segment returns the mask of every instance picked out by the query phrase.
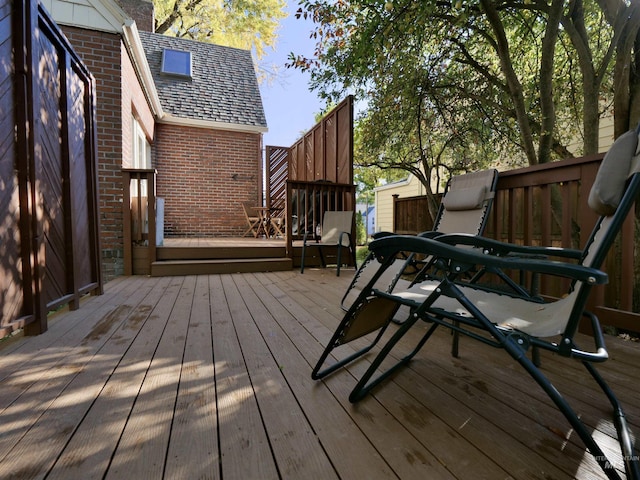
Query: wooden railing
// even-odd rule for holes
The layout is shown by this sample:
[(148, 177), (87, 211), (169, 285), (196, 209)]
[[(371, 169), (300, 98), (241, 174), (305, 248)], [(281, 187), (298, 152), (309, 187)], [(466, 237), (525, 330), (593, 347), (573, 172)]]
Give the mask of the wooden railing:
[[(156, 258), (156, 214), (155, 181), (156, 173), (155, 169), (123, 169), (123, 197), (125, 201), (123, 207), (124, 239), (124, 264), (125, 276), (150, 271), (151, 264)], [(133, 266), (137, 261), (137, 269)], [(136, 248), (141, 255), (136, 253)]]
[[(509, 171), (500, 172), (497, 192), (485, 235), (503, 241), (526, 245), (541, 245), (580, 249), (584, 247), (597, 220), (597, 216), (587, 205), (588, 196), (602, 158), (598, 156), (566, 160)], [(601, 319), (603, 324), (635, 332), (640, 332), (640, 316), (638, 312), (638, 299), (634, 299), (634, 291), (640, 289), (640, 284), (636, 287), (634, 267), (635, 263), (635, 219), (630, 215), (602, 267), (609, 275), (609, 285), (596, 288), (591, 297), (590, 307)], [(569, 282), (558, 279), (540, 278), (540, 284), (535, 287), (545, 297), (557, 298), (567, 292)], [(537, 279), (530, 278), (518, 278), (529, 288)]]
[[(355, 185), (324, 182), (287, 181), (286, 225), (287, 255), (292, 257), (292, 240), (301, 240), (306, 232), (314, 232), (317, 226), (321, 225), (324, 212), (328, 210), (344, 211), (349, 210), (355, 211)], [(355, 225), (351, 235), (355, 239)]]

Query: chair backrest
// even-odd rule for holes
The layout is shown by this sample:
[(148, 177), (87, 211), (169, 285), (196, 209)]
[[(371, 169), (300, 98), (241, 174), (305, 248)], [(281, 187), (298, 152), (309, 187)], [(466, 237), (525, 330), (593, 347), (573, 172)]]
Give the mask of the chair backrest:
[[(583, 251), (581, 263), (586, 266), (599, 269), (604, 261), (640, 191), (640, 146), (638, 130), (628, 132), (617, 139), (605, 156), (600, 166), (590, 193), (588, 202), (590, 207), (600, 216)], [(569, 296), (562, 299), (570, 301), (572, 308), (572, 314), (563, 330), (565, 336), (572, 337), (577, 330), (585, 307), (586, 296), (591, 286), (576, 281)]]
[(249, 201), (243, 201), (242, 204), (243, 209), (244, 213), (247, 218), (248, 219), (253, 217), (254, 218), (258, 217), (258, 215), (255, 209), (253, 202)]
[(433, 230), (443, 233), (462, 233), (479, 235), (483, 233), (497, 186), (498, 171), (494, 169), (480, 171), (456, 176), (450, 178), (435, 221)]
[[(476, 235), (482, 235), (490, 212), (497, 185), (498, 172), (495, 168), (481, 171), (454, 176), (449, 180), (434, 223), (433, 231), (452, 234), (457, 233)], [(341, 302), (344, 309), (355, 300), (361, 289), (360, 285), (366, 285), (379, 266), (379, 262), (370, 254), (365, 261), (357, 271)], [(379, 286), (384, 286), (386, 290), (391, 291), (402, 274), (405, 261), (398, 259), (396, 262), (397, 268), (387, 270), (385, 275), (379, 279)]]
[(603, 159), (590, 192), (588, 202), (590, 207), (601, 216), (594, 229), (583, 253), (583, 264), (596, 268), (600, 267), (610, 247), (622, 225), (635, 198), (636, 194), (634, 185), (630, 180), (635, 174), (640, 172), (640, 145), (638, 131), (629, 131), (616, 140)]
[[(321, 243), (338, 245), (340, 239), (340, 235), (343, 231), (351, 235), (352, 229), (353, 215), (354, 211), (326, 211), (323, 217), (322, 228)], [(349, 237), (343, 235), (342, 242), (342, 246), (349, 246)]]

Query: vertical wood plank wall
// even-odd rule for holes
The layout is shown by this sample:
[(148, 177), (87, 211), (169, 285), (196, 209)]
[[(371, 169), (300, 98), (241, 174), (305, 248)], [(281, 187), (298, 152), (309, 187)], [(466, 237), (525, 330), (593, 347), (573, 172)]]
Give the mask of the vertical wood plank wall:
[[(355, 210), (355, 187), (353, 183), (353, 96), (348, 96), (290, 148), (266, 146), (267, 176), (266, 207), (284, 206), (286, 231), (287, 255), (291, 256), (293, 239), (302, 239), (304, 229), (311, 230), (321, 221), (326, 209)], [(352, 237), (355, 238), (355, 221), (352, 230)]]
[(58, 28), (36, 1), (14, 2), (0, 0), (0, 19), (3, 23), (1, 48), (6, 49), (1, 58), (14, 58), (14, 65), (3, 63), (0, 81), (3, 85), (0, 106), (2, 110), (0, 180), (4, 187), (0, 197), (0, 213), (2, 220), (0, 291), (2, 306), (0, 321), (0, 337), (10, 334), (14, 329), (24, 327), (27, 334), (36, 334), (47, 330), (46, 316), (49, 311), (67, 303), (75, 309), (82, 294), (102, 292), (98, 223), (94, 109), (96, 104), (93, 78), (79, 60)]

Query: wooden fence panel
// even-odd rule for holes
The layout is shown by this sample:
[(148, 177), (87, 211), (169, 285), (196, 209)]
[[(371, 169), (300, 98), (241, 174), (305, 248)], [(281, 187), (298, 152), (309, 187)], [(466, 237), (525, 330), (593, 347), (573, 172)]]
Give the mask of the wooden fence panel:
[(400, 198), (394, 195), (393, 210), (394, 225), (393, 230), (399, 234), (416, 234), (433, 229), (433, 219), (430, 218), (428, 207), (428, 198), (425, 196), (417, 196)]
[(353, 107), (352, 102), (347, 102), (342, 108), (336, 109), (335, 113), (337, 122), (337, 148), (336, 156), (337, 162), (335, 167), (337, 171), (336, 175), (335, 182), (344, 184), (353, 183), (353, 177)]
[(35, 79), (36, 87), (34, 103), (45, 114), (35, 115), (34, 133), (36, 146), (34, 159), (35, 171), (35, 183), (38, 187), (38, 193), (36, 197), (37, 236), (43, 243), (45, 257), (43, 291), (45, 305), (49, 305), (58, 299), (71, 293), (67, 280), (69, 275), (67, 253), (65, 249), (69, 241), (64, 213), (69, 199), (62, 183), (64, 178), (62, 152), (62, 129), (61, 114), (62, 96), (60, 83), (63, 79), (61, 68), (65, 67), (51, 38), (45, 35), (39, 35), (34, 45), (34, 56), (38, 59), (39, 71)]
[(267, 173), (266, 192), (266, 207), (280, 207), (284, 208), (286, 196), (286, 182), (288, 178), (289, 148), (282, 147), (266, 146), (266, 169)]
[[(24, 223), (21, 213), (20, 184), (16, 171), (17, 145), (14, 141), (14, 119), (21, 113), (14, 102), (18, 88), (14, 86), (14, 77), (11, 62), (0, 62), (0, 185), (0, 252), (0, 337), (10, 333), (13, 325), (25, 323), (31, 319), (31, 313), (24, 308), (25, 293), (23, 287), (25, 282), (24, 267), (28, 267), (21, 255), (20, 242), (23, 237), (21, 230)], [(7, 59), (12, 58), (12, 39), (14, 31), (11, 12), (12, 1), (2, 0), (0, 4), (0, 58)], [(21, 74), (21, 68), (17, 68), (15, 85), (17, 85), (24, 91), (24, 78)]]
[(80, 295), (88, 292), (101, 293), (102, 287), (99, 252), (94, 108), (95, 91), (93, 79), (81, 63), (56, 25), (36, 1), (8, 2), (3, 0), (0, 4), (1, 35), (5, 35), (0, 44), (0, 48), (10, 48), (14, 54), (2, 55), (6, 59), (13, 59), (14, 63), (3, 62), (0, 133), (2, 156), (0, 163), (0, 178), (4, 187), (0, 196), (2, 210), (2, 278), (0, 288), (3, 306), (0, 321), (0, 336), (6, 335), (16, 328), (24, 327), (27, 334), (39, 333), (47, 329), (47, 312), (65, 303), (76, 309)]
[(288, 178), (293, 181), (326, 181), (345, 184), (353, 182), (353, 98), (350, 96), (342, 102), (329, 113), (317, 124), (291, 147), (291, 159)]

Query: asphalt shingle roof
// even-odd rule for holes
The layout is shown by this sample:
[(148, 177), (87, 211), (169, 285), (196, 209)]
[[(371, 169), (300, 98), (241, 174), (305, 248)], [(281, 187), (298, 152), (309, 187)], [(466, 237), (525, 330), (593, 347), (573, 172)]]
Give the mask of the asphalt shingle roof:
[[(177, 117), (259, 127), (267, 127), (264, 111), (251, 56), (249, 51), (140, 31), (140, 37), (154, 81), (163, 110)], [(162, 53), (165, 48), (190, 51), (192, 55), (192, 80), (161, 74)]]

